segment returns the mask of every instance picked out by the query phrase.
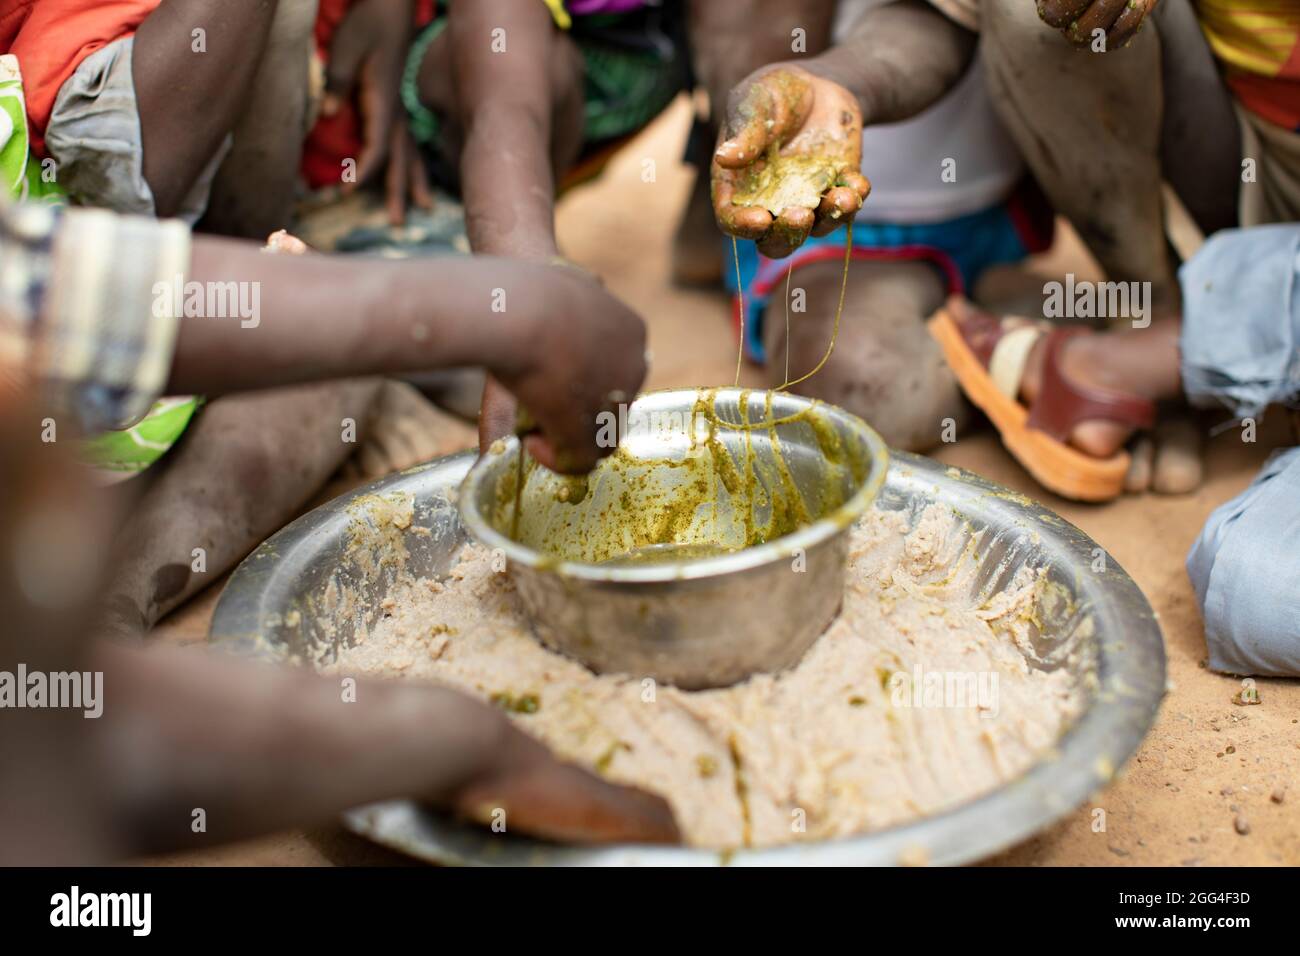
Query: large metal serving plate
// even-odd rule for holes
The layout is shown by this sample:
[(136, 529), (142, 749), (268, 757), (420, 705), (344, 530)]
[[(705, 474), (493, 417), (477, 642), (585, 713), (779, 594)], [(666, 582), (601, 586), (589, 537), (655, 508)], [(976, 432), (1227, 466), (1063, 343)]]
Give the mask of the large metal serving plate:
[[(348, 827), (384, 845), (431, 862), (527, 865), (893, 864), (905, 859), (952, 865), (978, 860), (1024, 839), (1071, 811), (1107, 782), (1136, 749), (1152, 723), (1165, 688), (1165, 660), (1160, 630), (1150, 605), (1130, 577), (1085, 534), (1039, 504), (969, 473), (917, 456), (896, 452), (877, 507), (915, 513), (938, 500), (966, 519), (977, 541), (979, 591), (989, 593), (1003, 586), (1022, 566), (1041, 567), (1068, 597), (1043, 610), (1043, 632), (1035, 642), (1036, 666), (1071, 668), (1090, 697), (1087, 708), (1054, 748), (1021, 776), (985, 796), (912, 823), (854, 837), (761, 850), (719, 851), (623, 845), (598, 848), (557, 846), (462, 824), (403, 800), (358, 808), (345, 816)], [(395, 540), (409, 552), (403, 566), (424, 575), (445, 575), (465, 537), (455, 506), (456, 491), (474, 459), (465, 452), (395, 475), (336, 499), (297, 520), (263, 544), (233, 573), (214, 614), (210, 638), (217, 647), (262, 658), (308, 663), (330, 660), (338, 647), (369, 628), (400, 567), (388, 552)], [(414, 496), (415, 516), (410, 528), (372, 533), (386, 496)]]

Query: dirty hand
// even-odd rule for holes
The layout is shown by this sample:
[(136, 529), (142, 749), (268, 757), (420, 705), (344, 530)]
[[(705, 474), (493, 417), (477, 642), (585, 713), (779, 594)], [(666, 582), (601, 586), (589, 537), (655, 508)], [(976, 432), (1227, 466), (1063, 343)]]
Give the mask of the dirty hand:
[(400, 106), (400, 84), (412, 38), (414, 16), (414, 0), (362, 0), (351, 8), (339, 27), (331, 44), (322, 114), (328, 117), (336, 114), (345, 100), (355, 94), (363, 128), (363, 147), (356, 161), (355, 182), (344, 184), (347, 192), (368, 183), (383, 169), (387, 215), (393, 225), (404, 223), (408, 197), (418, 208), (432, 207), (432, 193), (416, 146), (407, 129)]
[(1043, 22), (1057, 29), (1074, 45), (1104, 52), (1125, 46), (1139, 30), (1146, 17), (1155, 9), (1158, 0), (1036, 0), (1038, 13)]
[(610, 432), (601, 426), (608, 419), (600, 413), (612, 413), (617, 421), (619, 405), (632, 402), (646, 374), (645, 327), (640, 317), (602, 287), (596, 279), (572, 267), (519, 263), (515, 268), (539, 271), (521, 327), (516, 329), (508, 358), (487, 367), (490, 375), (480, 416), (480, 438), (497, 429), (495, 437), (514, 432), (515, 414), (493, 378), (525, 408), (540, 431), (527, 436), (526, 448), (541, 464), (562, 473), (586, 473), (615, 448), (601, 439)]
[(732, 89), (718, 146), (712, 162), (712, 188), (715, 216), (721, 229), (728, 234), (757, 241), (760, 253), (775, 258), (787, 256), (810, 235), (827, 235), (858, 212), (871, 187), (860, 171), (862, 117), (857, 100), (846, 88), (795, 65), (777, 65), (757, 71)]
[(495, 721), (501, 725), (492, 730), (493, 746), (482, 748), (483, 765), (471, 776), (428, 796), (432, 803), (487, 826), (503, 822), (507, 832), (521, 832), (562, 843), (602, 843), (607, 842), (680, 843), (680, 836), (669, 805), (660, 797), (637, 789), (609, 783), (573, 764), (562, 762), (539, 742), (513, 725), (501, 712), (467, 699), (478, 710), (471, 719)]

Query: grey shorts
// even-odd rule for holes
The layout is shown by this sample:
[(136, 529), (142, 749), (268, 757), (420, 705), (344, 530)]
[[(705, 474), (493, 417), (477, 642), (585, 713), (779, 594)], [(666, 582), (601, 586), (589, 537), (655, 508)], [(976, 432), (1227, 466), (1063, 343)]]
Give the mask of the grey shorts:
[[(88, 56), (59, 90), (45, 135), (47, 153), (56, 161), (58, 181), (74, 202), (127, 214), (156, 216), (154, 197), (144, 177), (142, 136), (132, 69), (133, 36), (116, 41)], [(205, 212), (215, 173), (232, 146), (229, 136), (197, 179), (175, 217), (193, 225)]]

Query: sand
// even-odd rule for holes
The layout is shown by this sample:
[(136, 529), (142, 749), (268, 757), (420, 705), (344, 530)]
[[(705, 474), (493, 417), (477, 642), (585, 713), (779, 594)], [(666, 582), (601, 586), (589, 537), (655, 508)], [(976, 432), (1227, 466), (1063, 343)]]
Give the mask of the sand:
[[(969, 469), (1044, 503), (1097, 539), (1132, 575), (1159, 614), (1168, 653), (1170, 688), (1154, 727), (1135, 757), (1111, 785), (1040, 834), (989, 862), (1015, 865), (1300, 865), (1300, 681), (1257, 679), (1262, 704), (1248, 707), (1232, 704), (1242, 681), (1204, 669), (1205, 647), (1201, 622), (1182, 561), (1209, 512), (1245, 487), (1271, 450), (1290, 438), (1281, 415), (1264, 421), (1256, 443), (1246, 445), (1233, 430), (1220, 433), (1208, 443), (1206, 484), (1192, 494), (1180, 496), (1134, 495), (1104, 506), (1078, 505), (1045, 493), (1004, 450), (989, 429), (974, 430), (934, 454), (940, 460)], [(731, 382), (736, 354), (726, 303), (718, 293), (674, 289), (668, 275), (671, 232), (692, 180), (680, 160), (689, 120), (689, 105), (681, 101), (627, 147), (600, 179), (567, 195), (558, 210), (559, 238), (568, 257), (601, 275), (611, 290), (646, 317), (653, 357), (648, 388)], [(175, 865), (400, 865), (409, 861), (333, 826), (307, 832), (290, 831), (240, 845), (150, 860)], [(175, 644), (202, 643), (223, 580), (160, 625), (156, 639)], [(1043, 277), (1101, 278), (1070, 230), (1059, 224), (1056, 248), (1030, 265)], [(357, 483), (343, 480), (327, 488), (313, 504), (330, 499)], [(654, 161), (655, 182), (642, 180), (645, 160)], [(760, 386), (759, 374), (747, 368), (745, 382)], [(1238, 833), (1237, 819), (1248, 821), (1249, 833)], [(462, 442), (472, 442), (472, 428), (464, 428)]]

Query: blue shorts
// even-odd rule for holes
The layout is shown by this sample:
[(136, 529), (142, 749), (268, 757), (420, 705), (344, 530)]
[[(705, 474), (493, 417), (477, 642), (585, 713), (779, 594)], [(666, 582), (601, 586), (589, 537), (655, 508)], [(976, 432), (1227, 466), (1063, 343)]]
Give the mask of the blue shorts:
[[(993, 266), (1020, 262), (1029, 254), (1048, 248), (1051, 238), (1051, 216), (1016, 194), (994, 207), (942, 222), (918, 224), (895, 224), (854, 221), (852, 260), (897, 261), (923, 261), (932, 263), (942, 274), (950, 294), (969, 291), (983, 272)], [(780, 296), (787, 273), (814, 262), (843, 260), (845, 231), (838, 230), (824, 237), (811, 237), (789, 257), (773, 261), (761, 255), (753, 242), (737, 242), (741, 282), (744, 289), (745, 351), (752, 362), (764, 363), (763, 318), (767, 304), (774, 291)], [(740, 316), (734, 296), (736, 289), (736, 266), (728, 250), (725, 283), (733, 295), (733, 324), (739, 330)]]

